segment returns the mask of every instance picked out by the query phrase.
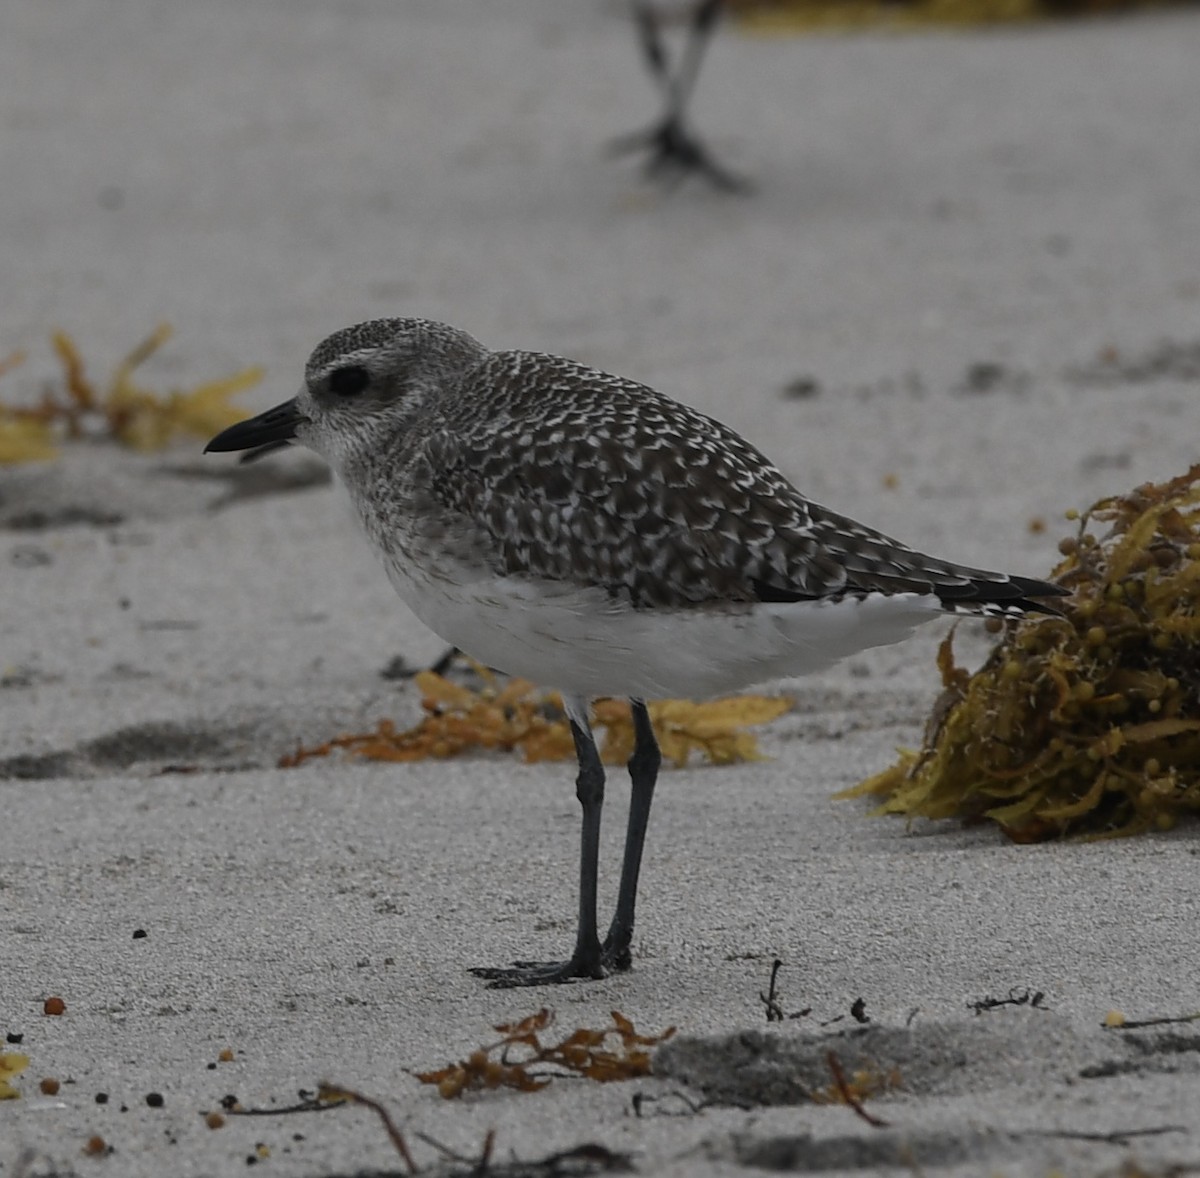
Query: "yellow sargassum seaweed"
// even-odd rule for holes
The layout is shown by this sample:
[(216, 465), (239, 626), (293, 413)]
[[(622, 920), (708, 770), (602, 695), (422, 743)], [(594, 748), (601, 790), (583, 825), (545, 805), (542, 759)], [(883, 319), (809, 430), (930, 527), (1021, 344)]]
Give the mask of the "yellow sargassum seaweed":
[(1035, 841), (1064, 834), (1115, 836), (1171, 827), (1182, 813), (1200, 810), (1200, 468), (1199, 464), (1177, 478), (1098, 501), (1080, 520), (1078, 534), (1059, 544), (1064, 557), (1051, 578), (1071, 590), (1060, 617), (1031, 617), (1010, 626), (982, 668), (972, 676), (954, 665), (950, 634), (937, 656), (944, 686), (919, 751), (902, 750), (898, 763), (839, 796), (877, 795), (886, 798), (879, 812), (934, 818), (992, 819), (1015, 841)]
[[(424, 717), (415, 727), (399, 732), (389, 720), (381, 720), (374, 732), (338, 736), (312, 747), (302, 747), (280, 759), (280, 767), (293, 767), (310, 758), (327, 755), (338, 747), (370, 760), (409, 761), (452, 757), (468, 751), (521, 749), (527, 762), (571, 760), (576, 756), (572, 737), (559, 694), (542, 692), (525, 679), (501, 679), (492, 672), (479, 668), (485, 684), (480, 691), (458, 685), (429, 670), (416, 674), (415, 683), (422, 690)], [(744, 695), (696, 703), (684, 700), (651, 701), (647, 706), (665, 761), (683, 768), (695, 751), (716, 765), (763, 759), (754, 736), (744, 728), (770, 722), (791, 709), (792, 699)], [(633, 753), (634, 735), (628, 700), (595, 700), (593, 723), (604, 732), (600, 755), (606, 764), (624, 764)]]
[(1180, 4), (1185, 0), (727, 0), (728, 6), (746, 31), (768, 36), (827, 31), (882, 28), (890, 31), (913, 30), (936, 26), (967, 27), (1071, 17), (1102, 16), (1131, 10)]
[[(98, 388), (86, 375), (82, 359), (72, 337), (58, 330), (51, 341), (63, 369), (62, 386), (45, 388), (39, 402), (30, 406), (12, 406), (0, 401), (0, 465), (44, 461), (56, 457), (58, 442), (85, 437), (108, 438), (139, 451), (155, 451), (182, 437), (207, 437), (245, 416), (244, 411), (228, 403), (232, 397), (261, 380), (262, 371), (255, 367), (185, 390), (174, 390), (164, 395), (138, 385), (134, 373), (172, 334), (164, 323), (121, 360), (105, 388)], [(22, 352), (0, 359), (0, 375), (24, 361)]]

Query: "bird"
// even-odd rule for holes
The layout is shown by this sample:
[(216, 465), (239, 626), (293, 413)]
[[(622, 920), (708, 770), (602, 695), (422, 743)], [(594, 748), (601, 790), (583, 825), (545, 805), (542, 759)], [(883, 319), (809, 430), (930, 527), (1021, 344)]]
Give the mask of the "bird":
[(648, 176), (678, 181), (688, 174), (700, 175), (721, 191), (745, 194), (754, 190), (752, 184), (720, 163), (688, 126), (686, 108), (696, 82), (705, 51), (721, 16), (726, 0), (694, 0), (687, 19), (687, 30), (678, 66), (673, 72), (662, 29), (664, 15), (657, 0), (632, 0), (632, 13), (644, 61), (663, 98), (664, 110), (661, 119), (649, 128), (619, 137), (612, 142), (611, 149), (616, 154), (649, 151), (644, 167)]
[[(904, 638), (920, 624), (945, 613), (1004, 618), (1058, 613), (1051, 601), (1066, 591), (1054, 583), (963, 566), (927, 556), (804, 497), (766, 457), (731, 428), (643, 384), (555, 355), (519, 350), (493, 351), (456, 327), (420, 318), (373, 320), (337, 331), (317, 346), (307, 361), (302, 389), (291, 400), (227, 428), (207, 443), (206, 452), (246, 451), (293, 441), (323, 456), (343, 484), (397, 594), (431, 630), (483, 664), (560, 690), (574, 743), (582, 818), (576, 939), (566, 960), (471, 969), (497, 988), (598, 979), (630, 968), (639, 872), (661, 757), (646, 700), (723, 694), (764, 681), (820, 671), (849, 654)], [(614, 916), (602, 941), (597, 920), (598, 850), (606, 778), (589, 723), (589, 700), (627, 696), (632, 710), (631, 802)]]

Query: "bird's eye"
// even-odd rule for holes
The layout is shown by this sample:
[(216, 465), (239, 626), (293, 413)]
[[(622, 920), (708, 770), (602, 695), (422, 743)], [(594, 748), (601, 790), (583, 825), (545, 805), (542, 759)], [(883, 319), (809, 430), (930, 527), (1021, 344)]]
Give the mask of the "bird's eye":
[(328, 379), (329, 390), (334, 394), (340, 396), (353, 396), (363, 392), (370, 382), (370, 374), (366, 368), (356, 365), (341, 368), (332, 372)]

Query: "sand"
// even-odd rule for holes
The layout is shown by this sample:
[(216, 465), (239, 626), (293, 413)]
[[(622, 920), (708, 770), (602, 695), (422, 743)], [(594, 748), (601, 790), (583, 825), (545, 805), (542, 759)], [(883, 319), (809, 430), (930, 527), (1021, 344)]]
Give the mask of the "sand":
[[(937, 624), (904, 645), (862, 655), (818, 678), (766, 685), (799, 705), (762, 735), (766, 763), (664, 772), (650, 828), (632, 973), (560, 990), (490, 992), (465, 967), (562, 952), (572, 935), (577, 824), (571, 767), (493, 755), (396, 767), (331, 759), (276, 769), (295, 744), (418, 714), (412, 685), (380, 675), (395, 657), (426, 664), (443, 645), (402, 609), (317, 460), (297, 452), (246, 468), (188, 445), (150, 456), (79, 442), (52, 463), (0, 471), (0, 1026), (30, 1058), (18, 1100), (0, 1102), (0, 1174), (224, 1175), (256, 1165), (305, 1178), (405, 1170), (376, 1117), (363, 1108), (228, 1118), (216, 1131), (201, 1116), (233, 1094), (245, 1110), (282, 1109), (331, 1079), (384, 1102), (426, 1169), (449, 1164), (419, 1133), (475, 1159), (494, 1128), (493, 1170), (593, 1144), (648, 1174), (704, 1176), (778, 1171), (1096, 1174), (1200, 1165), (1195, 1119), (1199, 1034), (1186, 1024), (1105, 1030), (1110, 1009), (1138, 1020), (1191, 1014), (1197, 999), (1196, 827), (1115, 843), (1012, 847), (992, 829), (883, 820), (833, 796), (915, 742), (936, 692)], [(292, 395), (310, 347), (355, 319), (410, 313), (454, 321), (491, 345), (551, 349), (646, 381), (734, 424), (814, 497), (945, 557), (1041, 576), (1053, 565), (1063, 510), (1188, 467), (1200, 429), (1195, 346), (1200, 298), (1200, 20), (1192, 13), (984, 33), (766, 40), (724, 31), (705, 69), (694, 116), (722, 160), (756, 181), (756, 195), (732, 199), (692, 182), (666, 193), (603, 150), (609, 138), (650, 122), (656, 103), (619, 7), (585, 0), (351, 0), (335, 4), (57, 0), (11, 6), (0, 43), (1, 349), (31, 352), (0, 393), (29, 400), (55, 371), (48, 331), (69, 329), (97, 378), (161, 319), (177, 330), (143, 375), (164, 389), (263, 364), (267, 379), (243, 399), (250, 413)], [(454, 1061), (545, 1004), (564, 1033), (622, 1012), (647, 1034), (678, 1027), (649, 1078), (603, 1086), (576, 1079), (446, 1102), (411, 1074)], [(828, 1052), (867, 1082), (874, 1127), (849, 1108), (804, 1099), (831, 1086)], [(601, 882), (606, 909), (615, 888), (626, 781), (612, 773)], [(779, 1009), (799, 1017), (768, 1023), (763, 998), (777, 957)], [(962, 650), (978, 660), (987, 636), (963, 629)], [(93, 1133), (115, 1150), (103, 1160), (81, 1153)]]

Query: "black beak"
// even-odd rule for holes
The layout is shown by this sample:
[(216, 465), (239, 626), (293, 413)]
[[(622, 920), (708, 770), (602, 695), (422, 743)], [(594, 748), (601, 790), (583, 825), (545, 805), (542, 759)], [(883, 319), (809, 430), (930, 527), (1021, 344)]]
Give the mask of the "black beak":
[(240, 422), (226, 429), (207, 443), (204, 453), (249, 450), (266, 446), (273, 449), (295, 437), (296, 426), (307, 419), (299, 410), (296, 400), (292, 399), (248, 420)]

